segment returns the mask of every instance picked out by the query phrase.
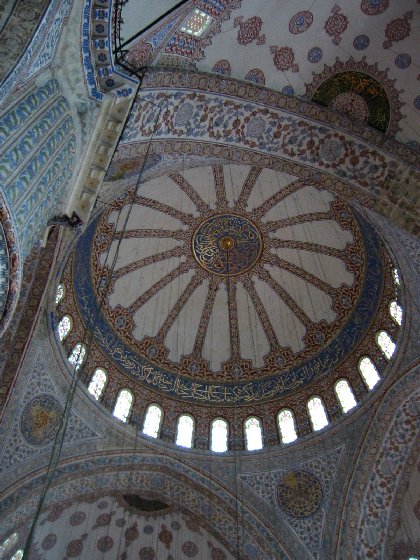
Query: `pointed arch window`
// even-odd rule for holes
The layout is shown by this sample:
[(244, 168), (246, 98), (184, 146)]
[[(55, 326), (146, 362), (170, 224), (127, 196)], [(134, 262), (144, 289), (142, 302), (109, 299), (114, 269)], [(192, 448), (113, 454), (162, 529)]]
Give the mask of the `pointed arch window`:
[(12, 550), (15, 545), (17, 544), (19, 536), (16, 532), (12, 534), (6, 539), (3, 542), (0, 546), (0, 559), (5, 558), (5, 555)]
[(289, 443), (296, 440), (297, 436), (295, 422), (293, 414), (291, 410), (287, 409), (284, 409), (279, 412), (278, 417), (278, 424), (280, 433), (281, 441), (284, 443)]
[(55, 297), (55, 305), (58, 305), (63, 299), (65, 295), (65, 288), (64, 284), (60, 283), (57, 286)]
[(335, 392), (343, 412), (346, 413), (357, 405), (353, 392), (347, 380), (343, 379), (338, 381), (335, 385)]
[(60, 341), (64, 341), (65, 339), (69, 334), (72, 328), (72, 320), (70, 316), (68, 315), (64, 315), (59, 322), (57, 328), (58, 333)]
[(223, 452), (227, 451), (228, 447), (228, 425), (226, 421), (220, 418), (216, 418), (212, 423), (211, 428), (211, 450), (217, 452)]
[(396, 300), (392, 300), (389, 306), (390, 315), (397, 325), (401, 326), (402, 322), (403, 311), (401, 306), (400, 306)]
[(313, 430), (316, 431), (320, 430), (329, 424), (325, 409), (322, 400), (318, 397), (312, 397), (307, 404), (309, 415)]
[(371, 359), (367, 357), (363, 357), (359, 362), (359, 370), (362, 377), (365, 383), (370, 390), (374, 388), (374, 386), (380, 381), (380, 377), (376, 368), (374, 364)]
[(395, 351), (396, 346), (386, 331), (381, 331), (376, 335), (376, 340), (377, 344), (384, 355), (388, 360), (392, 357)]
[(133, 402), (133, 396), (131, 392), (127, 389), (122, 389), (119, 394), (114, 408), (113, 415), (118, 418), (124, 422), (127, 422), (132, 406)]
[(190, 448), (192, 447), (193, 443), (194, 423), (194, 419), (189, 415), (181, 415), (178, 420), (177, 425), (177, 431), (176, 444), (183, 447)]
[(100, 368), (96, 368), (94, 372), (88, 387), (88, 391), (93, 395), (96, 400), (98, 400), (102, 394), (107, 380), (107, 375), (104, 369)]
[(392, 272), (395, 285), (398, 287), (400, 287), (401, 283), (399, 272), (397, 268), (394, 268)]
[(153, 404), (148, 407), (145, 417), (143, 427), (143, 433), (150, 436), (154, 438), (158, 437), (162, 416), (162, 409), (158, 406)]
[(255, 417), (249, 417), (245, 422), (245, 430), (246, 448), (248, 451), (259, 450), (263, 448), (263, 443), (262, 430), (261, 423), (259, 419)]
[(86, 358), (86, 347), (81, 343), (77, 343), (73, 349), (71, 353), (68, 358), (68, 361), (73, 365), (75, 370), (78, 371), (82, 365)]

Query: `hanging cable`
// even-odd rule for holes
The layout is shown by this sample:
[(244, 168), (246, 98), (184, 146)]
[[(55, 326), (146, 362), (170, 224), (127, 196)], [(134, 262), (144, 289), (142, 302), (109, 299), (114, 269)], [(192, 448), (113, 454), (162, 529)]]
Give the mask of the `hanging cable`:
[[(90, 330), (86, 327), (82, 339), (82, 343), (86, 350), (84, 362), (81, 366), (78, 362), (80, 356), (80, 352), (74, 364), (72, 376), (60, 425), (55, 438), (47, 469), (45, 482), (25, 545), (22, 560), (27, 560), (33, 540), (35, 531), (46, 497), (48, 491), (55, 475), (62, 450), (68, 425), (71, 409), (77, 387), (84, 370), (84, 365), (87, 361), (92, 347), (96, 327), (105, 299), (108, 294), (123, 237), (121, 234), (117, 240), (117, 245), (110, 269), (105, 287), (103, 291)], [(159, 108), (154, 124), (153, 132), (149, 140), (146, 151), (139, 173), (135, 189), (132, 190), (129, 205), (129, 209), (124, 220), (122, 232), (126, 231), (128, 221), (130, 217), (141, 184), (141, 180), (149, 153), (151, 145), (155, 135), (162, 108), (162, 107), (151, 104)], [(127, 205), (121, 207), (113, 231), (112, 238), (109, 249), (116, 237), (117, 227), (122, 211)], [(135, 98), (136, 100), (141, 86), (140, 82), (139, 83)], [(76, 234), (75, 239), (81, 234)]]

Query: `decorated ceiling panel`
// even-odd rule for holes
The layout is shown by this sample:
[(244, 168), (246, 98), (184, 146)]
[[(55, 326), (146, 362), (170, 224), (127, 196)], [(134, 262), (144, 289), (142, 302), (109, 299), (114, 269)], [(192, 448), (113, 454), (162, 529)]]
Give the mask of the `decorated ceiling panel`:
[[(280, 4), (274, 0), (228, 0), (224, 2), (203, 1), (188, 3), (130, 44), (128, 58), (135, 66), (148, 64), (190, 67), (264, 85), (286, 94), (306, 98), (397, 138), (414, 149), (419, 150), (419, 134), (414, 123), (418, 116), (420, 101), (418, 84), (420, 61), (417, 48), (420, 38), (417, 3), (413, 0), (401, 3), (384, 0), (354, 0), (344, 3), (333, 1), (300, 3), (297, 10), (296, 2), (289, 0)], [(194, 30), (184, 24), (190, 20), (195, 22)], [(122, 29), (128, 39), (128, 25), (123, 25)]]

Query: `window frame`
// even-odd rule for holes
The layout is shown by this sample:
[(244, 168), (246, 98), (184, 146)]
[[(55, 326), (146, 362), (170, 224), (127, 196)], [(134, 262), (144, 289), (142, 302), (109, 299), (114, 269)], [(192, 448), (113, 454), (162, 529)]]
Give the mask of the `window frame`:
[[(331, 421), (328, 415), (328, 411), (327, 410), (324, 402), (321, 396), (317, 395), (313, 395), (307, 400), (306, 404), (306, 408), (312, 430), (312, 432), (319, 432), (325, 429), (330, 425)], [(327, 423), (323, 426), (319, 428), (315, 428), (313, 422), (309, 407), (309, 402), (316, 398), (319, 399), (322, 405), (327, 421)]]
[[(214, 417), (210, 424), (210, 428), (209, 449), (214, 453), (226, 453), (229, 451), (229, 447), (230, 427), (229, 422), (224, 418), (220, 416)], [(220, 420), (224, 422), (226, 426), (226, 449), (221, 451), (214, 450), (212, 447), (213, 437), (213, 429), (214, 423), (218, 420)]]
[[(263, 450), (265, 446), (264, 443), (264, 435), (263, 424), (262, 420), (258, 416), (252, 415), (246, 418), (243, 422), (244, 439), (245, 447), (246, 451), (254, 452), (255, 451), (259, 451)], [(254, 419), (258, 421), (261, 437), (261, 447), (259, 448), (249, 449), (248, 445), (247, 430), (246, 424), (249, 420), (253, 420)]]

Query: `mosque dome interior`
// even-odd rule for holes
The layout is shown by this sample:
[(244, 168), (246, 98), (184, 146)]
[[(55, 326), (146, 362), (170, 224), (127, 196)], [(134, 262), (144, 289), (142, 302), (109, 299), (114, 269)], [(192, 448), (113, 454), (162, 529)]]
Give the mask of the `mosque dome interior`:
[(112, 559), (125, 560), (420, 560), (420, 506), (419, 417), (420, 263), (419, 4), (417, 0), (285, 1), (271, 0), (15, 0), (0, 8), (0, 275), (0, 560)]

